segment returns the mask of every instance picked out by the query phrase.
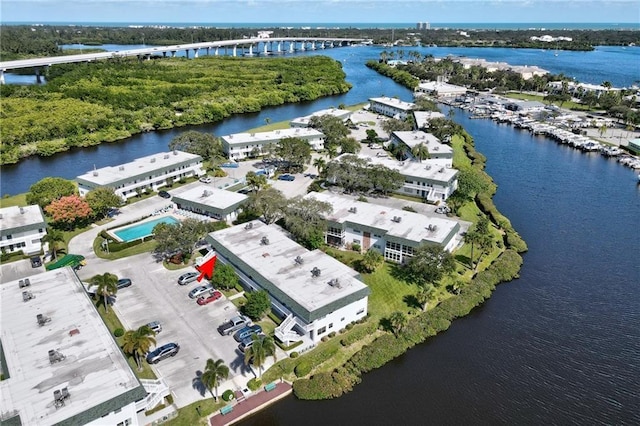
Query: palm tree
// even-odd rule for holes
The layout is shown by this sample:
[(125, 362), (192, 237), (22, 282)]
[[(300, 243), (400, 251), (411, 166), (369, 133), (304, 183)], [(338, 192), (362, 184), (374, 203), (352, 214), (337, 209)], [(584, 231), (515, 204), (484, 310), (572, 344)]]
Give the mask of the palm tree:
[(46, 235), (42, 239), (42, 241), (50, 243), (51, 248), (53, 257), (53, 259), (57, 259), (57, 250), (58, 244), (65, 241), (63, 232), (59, 230), (53, 228), (49, 228)]
[(417, 301), (422, 306), (422, 311), (426, 311), (428, 303), (434, 295), (435, 289), (431, 284), (427, 286), (421, 286), (415, 296)]
[(407, 324), (407, 319), (405, 315), (400, 311), (396, 311), (390, 315), (389, 320), (390, 325), (393, 333), (397, 336)]
[[(221, 358), (216, 361), (212, 359), (207, 359), (205, 370), (200, 379), (202, 383), (210, 392), (216, 402), (218, 398), (218, 386), (221, 380), (227, 379), (229, 374), (229, 369)], [(215, 395), (213, 394), (212, 389), (215, 389)]]
[(469, 230), (464, 234), (464, 239), (465, 243), (471, 244), (470, 266), (473, 270), (474, 266), (473, 255), (474, 250), (474, 246), (475, 244), (479, 244), (481, 239), (482, 239), (482, 235), (478, 232), (475, 230)]
[(96, 294), (103, 297), (105, 307), (105, 311), (108, 312), (108, 298), (114, 296), (117, 292), (117, 283), (118, 279), (116, 275), (109, 273), (103, 273), (105, 274), (95, 276), (90, 279), (89, 284), (89, 288), (97, 287)]
[(148, 325), (144, 325), (135, 330), (128, 330), (123, 337), (123, 351), (134, 356), (138, 370), (142, 371), (141, 357), (148, 353), (151, 347), (156, 345), (155, 333)]
[(323, 173), (326, 169), (326, 167), (327, 163), (325, 159), (321, 157), (319, 157), (314, 160), (312, 164), (317, 170), (319, 175), (323, 175)]
[(411, 151), (414, 157), (419, 158), (417, 159), (421, 162), (426, 159), (430, 158), (430, 154), (427, 146), (423, 143), (419, 143), (412, 148)]
[(263, 336), (253, 335), (252, 338), (254, 342), (245, 352), (244, 364), (247, 365), (252, 362), (254, 366), (257, 366), (259, 370), (259, 377), (262, 375), (262, 366), (268, 356), (273, 356), (276, 360), (276, 353), (274, 339), (268, 336)]

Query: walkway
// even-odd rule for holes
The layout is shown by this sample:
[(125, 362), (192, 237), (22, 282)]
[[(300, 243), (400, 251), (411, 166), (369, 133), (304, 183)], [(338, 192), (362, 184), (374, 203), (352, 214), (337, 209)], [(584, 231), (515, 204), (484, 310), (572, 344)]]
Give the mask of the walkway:
[(292, 386), (286, 382), (281, 383), (277, 383), (275, 389), (268, 392), (263, 390), (251, 395), (247, 399), (243, 400), (242, 399), (233, 406), (233, 411), (225, 415), (221, 415), (219, 409), (209, 420), (211, 426), (224, 426), (233, 424), (251, 415), (265, 407), (283, 398), (292, 393)]

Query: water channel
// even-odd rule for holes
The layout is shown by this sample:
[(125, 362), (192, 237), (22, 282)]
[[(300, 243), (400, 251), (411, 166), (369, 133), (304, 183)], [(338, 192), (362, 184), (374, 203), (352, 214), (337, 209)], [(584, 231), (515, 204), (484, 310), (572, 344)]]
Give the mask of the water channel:
[[(474, 137), (478, 149), (488, 157), (487, 170), (499, 186), (495, 199), (498, 208), (508, 217), (530, 246), (519, 280), (499, 286), (491, 299), (467, 317), (456, 321), (448, 331), (415, 348), (384, 367), (366, 375), (354, 391), (336, 400), (313, 402), (300, 401), (291, 396), (244, 421), (244, 425), (409, 424), (640, 424), (640, 276), (638, 220), (640, 213), (640, 191), (632, 171), (596, 154), (585, 154), (543, 138), (486, 120), (471, 120), (465, 112), (457, 110), (455, 118)], [(138, 135), (128, 141), (60, 154), (48, 159), (30, 159), (2, 169), (2, 192), (19, 193), (42, 177), (56, 175), (71, 178), (92, 168), (126, 161), (166, 149), (169, 140), (184, 129)], [(288, 119), (341, 103), (352, 104), (383, 94), (408, 100), (411, 93), (361, 66), (366, 59), (378, 57), (379, 48), (334, 49), (332, 56), (341, 61), (354, 88), (349, 94), (307, 104), (286, 106), (235, 118), (215, 125), (195, 127), (220, 135), (262, 125), (267, 116), (273, 121)], [(620, 48), (602, 48), (599, 63), (588, 71), (596, 76), (582, 80), (598, 83), (620, 68), (609, 63), (620, 57)], [(639, 50), (621, 60), (627, 84), (635, 79), (637, 67), (633, 64)], [(522, 52), (500, 58), (508, 62)], [(575, 58), (591, 58), (588, 53), (581, 53)]]

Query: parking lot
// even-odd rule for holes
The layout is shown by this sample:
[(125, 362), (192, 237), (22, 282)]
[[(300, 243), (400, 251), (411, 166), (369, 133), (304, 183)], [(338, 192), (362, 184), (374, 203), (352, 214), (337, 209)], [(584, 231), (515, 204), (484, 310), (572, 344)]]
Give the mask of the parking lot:
[(201, 284), (196, 281), (183, 286), (177, 284), (178, 277), (185, 272), (195, 271), (192, 266), (173, 271), (166, 270), (161, 263), (157, 263), (151, 254), (146, 253), (100, 265), (93, 269), (90, 264), (79, 272), (79, 276), (85, 281), (96, 274), (107, 272), (115, 273), (119, 278), (130, 278), (134, 284), (129, 287), (119, 290), (114, 308), (125, 329), (133, 329), (153, 321), (160, 321), (163, 330), (156, 336), (157, 346), (172, 342), (179, 343), (180, 352), (174, 357), (163, 360), (153, 366), (159, 376), (163, 377), (175, 395), (175, 403), (179, 406), (184, 406), (208, 396), (208, 391), (202, 395), (201, 390), (193, 381), (199, 371), (203, 371), (207, 358), (222, 359), (230, 370), (229, 381), (220, 386), (220, 392), (230, 388), (235, 389), (242, 388), (253, 375), (244, 365), (243, 355), (237, 348), (237, 344), (232, 336), (221, 336), (217, 331), (217, 327), (226, 320), (237, 314), (235, 306), (224, 297), (207, 305), (201, 306), (187, 296), (190, 290)]

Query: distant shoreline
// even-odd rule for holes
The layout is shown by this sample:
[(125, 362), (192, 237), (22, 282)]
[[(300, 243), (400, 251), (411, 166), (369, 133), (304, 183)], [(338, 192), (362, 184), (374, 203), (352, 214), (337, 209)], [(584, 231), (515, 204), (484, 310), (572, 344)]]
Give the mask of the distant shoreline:
[[(129, 27), (133, 28), (142, 27), (203, 28), (255, 28), (340, 29), (415, 29), (418, 22), (410, 23), (381, 23), (347, 22), (332, 23), (320, 22), (316, 23), (286, 22), (279, 23), (275, 22), (192, 22), (85, 22), (63, 21), (59, 22), (17, 21), (3, 22), (2, 25), (13, 26), (27, 25), (38, 26), (54, 26), (58, 25), (73, 26), (80, 26)], [(553, 23), (534, 22), (522, 23), (511, 23), (497, 22), (495, 23), (427, 23), (431, 29), (459, 29), (492, 30), (500, 29), (507, 30), (640, 30), (640, 23), (636, 22), (612, 23), (577, 23), (573, 22)]]

